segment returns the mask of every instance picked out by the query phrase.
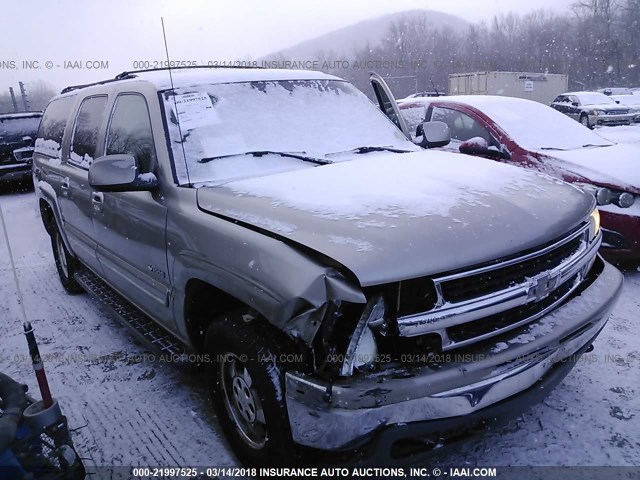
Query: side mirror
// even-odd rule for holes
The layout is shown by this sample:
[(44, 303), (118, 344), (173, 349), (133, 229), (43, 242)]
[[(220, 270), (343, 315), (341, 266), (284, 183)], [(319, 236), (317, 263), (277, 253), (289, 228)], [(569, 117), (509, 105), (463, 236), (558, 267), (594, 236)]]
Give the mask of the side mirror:
[(22, 139), (23, 143), (27, 145), (31, 144), (33, 141), (32, 137), (30, 136), (23, 136)]
[(503, 144), (500, 148), (490, 146), (487, 141), (487, 140), (481, 137), (474, 137), (460, 144), (459, 149), (460, 153), (471, 155), (479, 155), (486, 156), (497, 159), (502, 159), (507, 160), (511, 159), (511, 154)]
[(446, 123), (438, 121), (429, 121), (431, 122), (426, 122), (419, 125), (416, 130), (416, 138), (414, 142), (418, 145), (424, 148), (434, 148), (446, 146), (450, 143), (451, 139), (450, 129)]
[(90, 185), (99, 191), (113, 192), (136, 191), (150, 191), (157, 187), (158, 183), (157, 179), (153, 173), (141, 174), (138, 173), (138, 162), (132, 155), (126, 154), (115, 154), (113, 155), (105, 155), (94, 160), (90, 166), (88, 177)]
[(577, 107), (579, 107), (579, 103), (577, 102), (572, 102), (572, 106)]

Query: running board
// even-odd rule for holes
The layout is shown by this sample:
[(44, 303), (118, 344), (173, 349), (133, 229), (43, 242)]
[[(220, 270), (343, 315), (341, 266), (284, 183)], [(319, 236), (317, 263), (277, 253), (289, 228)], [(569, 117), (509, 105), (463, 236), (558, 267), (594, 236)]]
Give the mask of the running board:
[(189, 360), (189, 355), (183, 343), (153, 320), (103, 281), (90, 270), (84, 268), (74, 274), (75, 280), (90, 294), (102, 303), (117, 320), (121, 323), (132, 333), (135, 338), (141, 342), (153, 352), (157, 354), (156, 359), (168, 363), (184, 366), (197, 366), (195, 362)]

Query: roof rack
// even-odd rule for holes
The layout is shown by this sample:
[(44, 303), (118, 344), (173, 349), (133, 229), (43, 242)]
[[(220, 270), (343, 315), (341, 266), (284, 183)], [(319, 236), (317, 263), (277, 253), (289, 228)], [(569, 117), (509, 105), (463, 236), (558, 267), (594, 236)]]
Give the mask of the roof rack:
[(192, 66), (163, 67), (125, 71), (117, 75), (115, 79), (119, 80), (129, 78), (133, 78), (138, 73), (150, 72), (157, 71), (191, 69), (260, 69), (264, 68), (259, 66), (229, 65), (190, 65)]
[(218, 68), (245, 69), (261, 69), (264, 67), (256, 66), (239, 66), (232, 65), (228, 66), (218, 65), (194, 65), (192, 66), (164, 67), (125, 71), (117, 75), (113, 79), (109, 79), (92, 83), (72, 86), (68, 86), (61, 91), (61, 94), (91, 86), (100, 85), (108, 83), (136, 77), (138, 73), (158, 71), (178, 70), (185, 69), (214, 69)]
[(113, 82), (120, 80), (121, 79), (115, 78), (113, 79), (109, 79), (91, 83), (71, 86), (66, 87), (62, 89), (60, 93), (63, 94), (71, 91), (88, 87), (92, 86), (105, 84)]

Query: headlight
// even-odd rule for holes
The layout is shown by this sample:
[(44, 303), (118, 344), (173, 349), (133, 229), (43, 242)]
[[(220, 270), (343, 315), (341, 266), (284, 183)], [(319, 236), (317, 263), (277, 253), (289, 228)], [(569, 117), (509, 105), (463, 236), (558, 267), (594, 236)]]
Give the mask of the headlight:
[(634, 204), (635, 200), (635, 196), (633, 194), (626, 192), (622, 192), (618, 197), (616, 202), (619, 207), (624, 208), (628, 208), (632, 206)]
[(603, 110), (594, 110), (590, 113), (593, 115), (597, 116), (602, 114), (605, 113)]
[(589, 231), (589, 241), (591, 242), (596, 238), (600, 231), (600, 215), (597, 208), (592, 211), (589, 221), (590, 222)]
[(385, 311), (385, 304), (382, 296), (377, 296), (370, 300), (367, 304), (357, 324), (346, 351), (345, 359), (342, 365), (340, 374), (343, 376), (349, 376), (353, 374), (354, 368), (363, 369), (374, 365), (377, 359), (378, 353), (376, 341), (370, 326), (384, 321)]

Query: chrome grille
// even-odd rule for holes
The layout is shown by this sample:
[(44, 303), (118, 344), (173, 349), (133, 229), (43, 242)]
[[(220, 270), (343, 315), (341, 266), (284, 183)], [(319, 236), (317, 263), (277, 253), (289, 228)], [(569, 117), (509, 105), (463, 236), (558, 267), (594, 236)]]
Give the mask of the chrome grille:
[(447, 333), (448, 337), (453, 343), (458, 344), (472, 339), (476, 341), (493, 336), (494, 331), (500, 333), (519, 326), (524, 322), (527, 323), (535, 318), (538, 318), (545, 313), (559, 301), (565, 298), (574, 290), (580, 280), (578, 274), (570, 280), (559, 287), (543, 300), (526, 304), (503, 312), (471, 322), (451, 327), (447, 329)]
[(537, 250), (485, 266), (432, 278), (438, 298), (435, 307), (427, 311), (398, 317), (398, 330), (401, 336), (408, 337), (435, 333), (441, 337), (442, 350), (448, 350), (480, 341), (533, 321), (556, 307), (578, 287), (592, 264), (601, 241), (601, 235), (589, 243), (589, 224), (585, 223), (569, 235)]
[(554, 268), (580, 250), (583, 239), (579, 236), (565, 244), (538, 256), (517, 263), (493, 270), (450, 280), (442, 283), (442, 295), (447, 302), (453, 303), (463, 301), (508, 288), (526, 281), (527, 279)]

